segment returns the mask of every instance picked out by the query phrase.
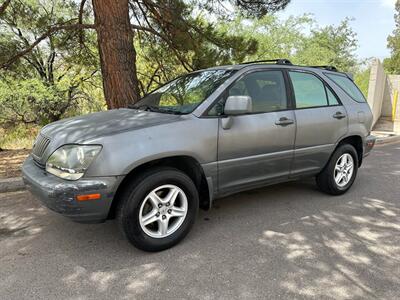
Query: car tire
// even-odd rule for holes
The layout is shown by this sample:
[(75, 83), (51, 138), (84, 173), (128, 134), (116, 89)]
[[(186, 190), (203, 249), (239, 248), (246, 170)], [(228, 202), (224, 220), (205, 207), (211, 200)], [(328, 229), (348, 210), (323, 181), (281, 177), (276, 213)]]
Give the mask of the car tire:
[[(339, 195), (343, 194), (348, 191), (354, 182), (357, 174), (358, 168), (358, 156), (357, 152), (353, 146), (349, 144), (343, 144), (338, 147), (332, 155), (328, 163), (322, 171), (317, 175), (316, 179), (317, 185), (321, 191), (333, 195)], [(352, 170), (350, 173), (350, 163), (352, 163)]]
[[(139, 176), (132, 180), (122, 194), (117, 210), (117, 219), (119, 227), (130, 243), (141, 250), (153, 252), (167, 249), (177, 244), (187, 235), (195, 221), (199, 207), (199, 198), (197, 189), (193, 182), (185, 173), (173, 168), (160, 167), (145, 171)], [(168, 199), (173, 199), (175, 195), (175, 200), (167, 203)]]

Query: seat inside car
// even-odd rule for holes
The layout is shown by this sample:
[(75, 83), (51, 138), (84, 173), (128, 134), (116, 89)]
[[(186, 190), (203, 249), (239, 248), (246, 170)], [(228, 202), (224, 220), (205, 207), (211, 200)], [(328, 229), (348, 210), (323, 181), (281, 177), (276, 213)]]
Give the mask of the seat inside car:
[(269, 74), (263, 73), (261, 77), (256, 80), (250, 76), (245, 80), (245, 84), (249, 94), (253, 100), (253, 108), (255, 112), (266, 112), (271, 111), (278, 110), (284, 107), (286, 101), (285, 96), (283, 89), (285, 87), (284, 82), (280, 82), (283, 78), (278, 77), (273, 73)]

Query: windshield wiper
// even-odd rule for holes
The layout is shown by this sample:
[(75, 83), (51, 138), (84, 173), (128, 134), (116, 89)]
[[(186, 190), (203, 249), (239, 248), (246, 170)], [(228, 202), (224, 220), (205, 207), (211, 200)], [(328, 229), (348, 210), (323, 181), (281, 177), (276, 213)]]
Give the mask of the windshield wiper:
[(128, 108), (135, 109), (144, 110), (148, 111), (146, 110), (151, 110), (153, 107), (146, 104), (139, 105), (135, 104), (128, 104)]
[(175, 110), (176, 109), (167, 108), (157, 107), (157, 111), (160, 112), (164, 113), (177, 114), (183, 114), (183, 112)]
[(144, 104), (140, 105), (128, 105), (128, 108), (143, 110), (148, 111), (164, 113), (177, 114), (182, 114), (182, 112), (172, 109), (159, 107), (155, 106), (147, 105), (148, 104)]

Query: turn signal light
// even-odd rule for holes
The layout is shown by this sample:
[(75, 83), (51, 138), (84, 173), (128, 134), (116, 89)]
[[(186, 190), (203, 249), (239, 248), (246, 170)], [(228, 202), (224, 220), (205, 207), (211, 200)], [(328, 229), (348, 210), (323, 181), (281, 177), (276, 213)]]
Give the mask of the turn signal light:
[(84, 201), (91, 200), (100, 199), (101, 195), (98, 193), (95, 194), (78, 195), (77, 194), (76, 199), (79, 201)]

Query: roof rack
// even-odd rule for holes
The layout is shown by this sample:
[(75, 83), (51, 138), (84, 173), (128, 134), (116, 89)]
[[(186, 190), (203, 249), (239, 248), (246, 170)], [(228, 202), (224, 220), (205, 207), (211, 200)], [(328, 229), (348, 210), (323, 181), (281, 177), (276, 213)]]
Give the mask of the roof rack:
[(282, 65), (292, 65), (292, 63), (287, 59), (273, 59), (269, 60), (263, 60), (253, 61), (242, 63), (243, 64), (247, 64), (264, 63), (274, 63)]
[(326, 66), (309, 66), (312, 68), (319, 68), (331, 71), (338, 72), (338, 69), (334, 66), (324, 65)]

